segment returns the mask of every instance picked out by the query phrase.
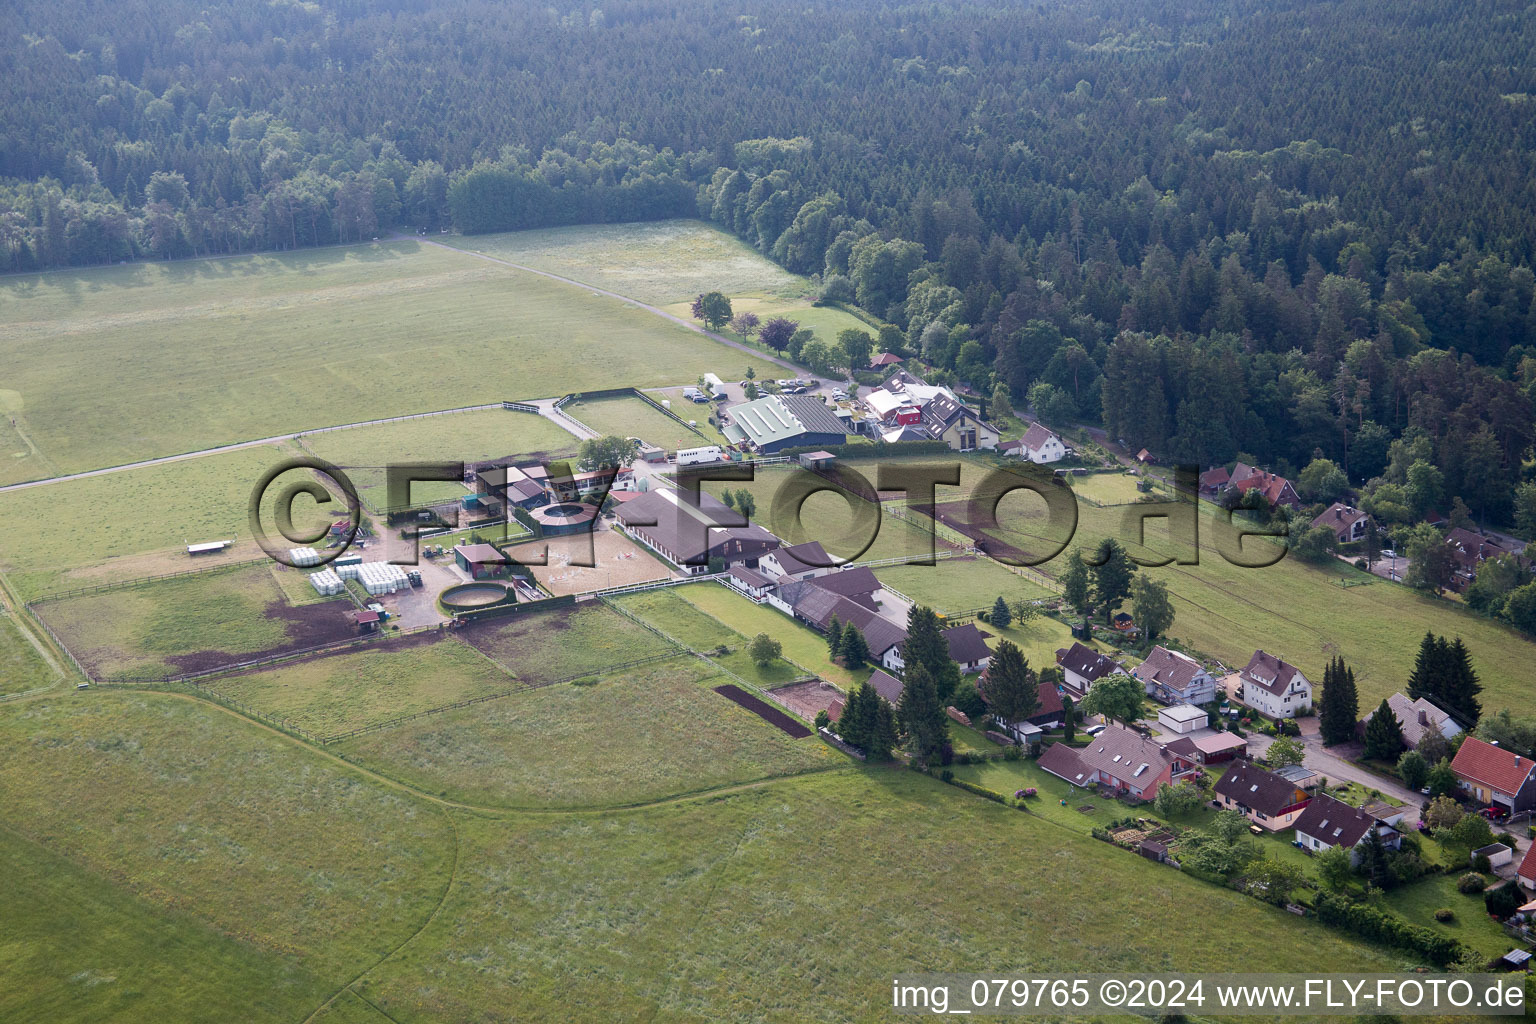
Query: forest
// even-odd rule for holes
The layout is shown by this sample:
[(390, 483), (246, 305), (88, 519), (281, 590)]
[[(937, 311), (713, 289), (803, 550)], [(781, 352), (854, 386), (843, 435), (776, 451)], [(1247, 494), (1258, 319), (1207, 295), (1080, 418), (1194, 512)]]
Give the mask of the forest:
[(881, 337), (986, 396), (999, 385), (1050, 423), (1090, 422), (1169, 458), (1216, 465), (1240, 457), (1290, 475), (1327, 459), (1389, 524), (1462, 507), (1484, 521), (1536, 532), (1536, 487), (1529, 466), (1536, 392), (1536, 8), (1502, 0), (1406, 0), (1387, 11), (1370, 1), (1235, 0), (801, 4), (628, 0), (561, 7), (489, 0), (127, 1), (112, 5), (20, 0), (0, 29), (0, 271), (324, 245), (368, 239), (390, 230), (483, 232), (572, 224), (700, 216), (729, 230), (789, 269), (811, 277), (825, 300), (853, 303), (895, 327)]

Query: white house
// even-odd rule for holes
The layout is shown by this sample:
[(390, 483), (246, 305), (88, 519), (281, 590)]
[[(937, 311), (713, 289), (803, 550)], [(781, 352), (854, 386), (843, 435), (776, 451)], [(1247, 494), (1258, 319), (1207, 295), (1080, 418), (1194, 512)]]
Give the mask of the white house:
[(1185, 654), (1157, 645), (1140, 666), (1132, 670), (1131, 674), (1142, 684), (1147, 695), (1165, 704), (1207, 704), (1216, 698), (1217, 681), (1199, 662)]
[(1075, 701), (1080, 701), (1096, 681), (1113, 674), (1126, 674), (1124, 668), (1112, 659), (1075, 642), (1070, 648), (1057, 649), (1056, 662), (1063, 669), (1065, 693)]
[(759, 571), (771, 579), (782, 582), (784, 578), (804, 580), (834, 571), (833, 560), (818, 541), (810, 541), (798, 545), (782, 547), (759, 558)]
[(1326, 795), (1317, 795), (1296, 820), (1295, 831), (1297, 839), (1305, 849), (1315, 852), (1335, 846), (1341, 846), (1351, 851), (1351, 864), (1358, 864), (1360, 856), (1359, 846), (1374, 827), (1388, 848), (1397, 849), (1401, 844), (1401, 834), (1362, 809), (1351, 806)]
[(1298, 669), (1277, 657), (1258, 650), (1239, 675), (1241, 687), (1239, 699), (1255, 710), (1272, 718), (1290, 718), (1310, 708), (1312, 704), (1312, 685)]
[(1020, 457), (1037, 464), (1054, 463), (1066, 455), (1066, 447), (1058, 435), (1038, 423), (1033, 423), (1021, 439), (1019, 451)]

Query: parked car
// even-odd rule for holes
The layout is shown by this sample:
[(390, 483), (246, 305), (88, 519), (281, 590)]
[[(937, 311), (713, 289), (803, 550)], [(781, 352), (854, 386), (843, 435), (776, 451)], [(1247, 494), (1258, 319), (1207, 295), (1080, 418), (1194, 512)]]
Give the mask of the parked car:
[(1391, 549), (1383, 549), (1381, 552), (1381, 556), (1389, 559), (1394, 559), (1398, 556), (1395, 551)]
[(1490, 806), (1481, 809), (1478, 813), (1486, 819), (1490, 821), (1503, 821), (1509, 817), (1509, 810), (1500, 806)]
[(1088, 726), (1084, 731), (1087, 736), (1095, 737), (1104, 731), (1107, 727), (1101, 724)]

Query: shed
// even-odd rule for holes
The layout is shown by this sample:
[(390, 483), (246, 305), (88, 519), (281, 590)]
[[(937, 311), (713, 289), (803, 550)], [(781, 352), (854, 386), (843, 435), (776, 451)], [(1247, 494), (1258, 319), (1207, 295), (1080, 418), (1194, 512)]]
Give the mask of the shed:
[(835, 459), (835, 455), (823, 450), (801, 454), (797, 459), (803, 468), (814, 470), (829, 467)]
[(456, 565), (473, 579), (480, 579), (507, 575), (510, 568), (510, 561), (494, 546), (484, 543), (454, 546), (454, 554)]
[(1491, 868), (1497, 868), (1512, 862), (1513, 852), (1509, 847), (1501, 843), (1494, 843), (1472, 851), (1469, 857), (1469, 863), (1475, 865), (1480, 856), (1487, 856)]
[(353, 619), (361, 633), (369, 633), (374, 632), (379, 628), (380, 620), (380, 614), (372, 610), (361, 610), (353, 613)]
[(1205, 710), (1191, 704), (1177, 704), (1158, 711), (1158, 723), (1176, 734), (1185, 734), (1206, 727), (1208, 723), (1208, 715)]

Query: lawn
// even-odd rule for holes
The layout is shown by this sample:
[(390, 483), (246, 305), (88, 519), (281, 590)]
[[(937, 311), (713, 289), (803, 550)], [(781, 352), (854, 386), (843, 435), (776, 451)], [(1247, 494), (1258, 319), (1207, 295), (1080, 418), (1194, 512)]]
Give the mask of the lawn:
[[(1486, 912), (1483, 894), (1464, 895), (1456, 890), (1456, 881), (1466, 871), (1453, 868), (1445, 873), (1429, 875), (1409, 885), (1390, 891), (1384, 898), (1392, 910), (1413, 923), (1452, 936), (1492, 960), (1518, 946)], [(1441, 908), (1454, 910), (1455, 919), (1447, 924), (1434, 920), (1434, 911)]]
[(642, 626), (599, 603), (588, 603), (577, 606), (494, 618), (472, 624), (461, 634), (466, 641), (524, 682), (535, 685), (588, 673), (597, 674), (620, 664), (673, 651), (675, 647)]
[(519, 685), (504, 671), (458, 637), (423, 634), (354, 651), (332, 654), (245, 674), (208, 680), (208, 686), (244, 704), (291, 723), (315, 735), (328, 736), (384, 722), (479, 696), (507, 691)]
[[(307, 435), (301, 439), (305, 449), (345, 469), (369, 508), (378, 509), (388, 506), (386, 467), (397, 462), (462, 462), (467, 465), (495, 460), (546, 457), (552, 460), (573, 455), (579, 439), (545, 417), (498, 409), (473, 411)], [(465, 487), (455, 482), (422, 481), (412, 485), (411, 496), (417, 502), (452, 500), (465, 494)]]
[(981, 607), (990, 608), (998, 596), (1003, 596), (1011, 604), (1018, 601), (1031, 601), (1055, 596), (1038, 583), (1009, 571), (1005, 566), (982, 557), (957, 557), (937, 561), (934, 565), (912, 565), (881, 567), (875, 571), (882, 583), (918, 603), (926, 605), (942, 613), (952, 613)]
[(1124, 472), (1086, 474), (1073, 477), (1070, 482), (1073, 491), (1084, 498), (1100, 505), (1118, 505), (1134, 503), (1143, 496), (1136, 488), (1138, 478)]
[(822, 635), (766, 605), (758, 605), (736, 592), (715, 584), (699, 584), (676, 589), (672, 591), (748, 638), (764, 631), (782, 643), (784, 659), (846, 690), (869, 677), (870, 669), (851, 671), (833, 663), (827, 658), (827, 641)]
[(44, 657), (21, 626), (4, 606), (0, 606), (0, 695), (25, 691), (49, 685), (60, 678), (61, 674), (49, 660)]
[[(0, 284), (0, 345), (8, 354), (6, 387), (16, 393), (24, 426), (46, 458), (64, 471), (75, 471), (330, 425), (473, 404), (559, 395), (582, 388), (676, 384), (708, 371), (736, 373), (749, 358), (627, 303), (430, 243), (415, 240), (228, 259), (139, 264), (5, 278)], [(771, 364), (751, 358), (759, 374), (767, 374)]]
[(693, 429), (664, 414), (638, 397), (629, 396), (574, 401), (563, 406), (563, 410), (601, 434), (641, 438), (645, 443), (669, 450), (721, 443), (720, 435), (705, 423), (708, 412), (707, 407), (687, 403), (678, 410), (685, 419), (694, 418), (701, 422), (700, 428)]
[(473, 804), (530, 808), (614, 806), (648, 802), (681, 793), (846, 764), (847, 759), (814, 737), (794, 738), (710, 690), (731, 680), (705, 663), (685, 656), (602, 678), (594, 685), (549, 687), (452, 711), (345, 742), (341, 748), (351, 759), (419, 788)]
[[(48, 592), (192, 569), (231, 560), (259, 557), (262, 550), (249, 538), (248, 509), (251, 492), (265, 472), (285, 458), (297, 455), (297, 449), (259, 447), (94, 477), (0, 493), (0, 566), (25, 597), (32, 598)], [(185, 553), (186, 544), (215, 540), (237, 540), (230, 553), (192, 558)], [(295, 525), (306, 526), (305, 506), (314, 507), (306, 497), (295, 502)]]
[(612, 599), (613, 603), (672, 637), (692, 650), (707, 651), (723, 645), (737, 647), (744, 646), (748, 639), (701, 610), (678, 594), (676, 587), (623, 595)]
[[(141, 993), (130, 1015), (207, 1021), (209, 1007), (179, 1005), (156, 984), (155, 973), (173, 984), (179, 964), (222, 972), (237, 993), (264, 980), (274, 987), (226, 1020), (275, 1015), (274, 1007), (294, 1021), (319, 1002), (310, 974), (327, 978), (334, 988), (409, 938), (443, 893), (453, 859), (453, 832), (444, 816), (408, 795), (366, 782), (344, 768), (297, 751), (290, 741), (201, 702), (170, 695), (98, 691), (0, 708), (0, 804), (6, 807), (6, 828), (101, 882), (110, 880), (117, 899), (93, 884), (80, 894), (81, 903), (59, 902), (58, 891), (40, 891), (54, 928), (68, 927), (74, 945), (98, 956), (78, 967), (120, 977), (118, 999)], [(90, 924), (95, 916), (123, 913), (134, 928), (152, 911), (155, 919), (198, 923), (104, 953)], [(45, 979), (19, 979), (25, 992), (52, 978), (50, 998), (64, 998), (56, 964), (32, 963)], [(224, 942), (203, 944), (208, 928), (239, 944), (236, 953)], [(157, 945), (190, 932), (185, 953)], [(18, 904), (8, 895), (6, 943)], [(151, 963), (154, 949), (166, 950), (172, 963)], [(40, 908), (27, 908), (25, 920), (37, 920)], [(7, 956), (0, 971), (18, 970)]]
[(287, 602), (266, 564), (254, 564), (60, 599), (36, 605), (37, 612), (96, 679), (157, 679), (234, 664), (259, 655), (298, 650), (356, 634), (347, 616), (352, 604), (341, 600), (295, 607)]
[[(519, 1020), (886, 1021), (891, 976), (911, 972), (977, 971), (984, 965), (1006, 965), (1011, 972), (1052, 971), (1219, 971), (1259, 957), (1274, 971), (1318, 970), (1345, 962), (1362, 971), (1395, 969), (1402, 959), (1242, 896), (908, 772), (852, 768), (795, 779), (714, 799), (653, 808), (637, 814), (522, 816), (506, 822), (464, 817), (460, 881), (416, 943), (369, 976), (358, 989), (399, 1020), (473, 1019), (479, 1007), (516, 1005)], [(1221, 928), (1183, 929), (1170, 945), (1168, 925), (1191, 905)]]

